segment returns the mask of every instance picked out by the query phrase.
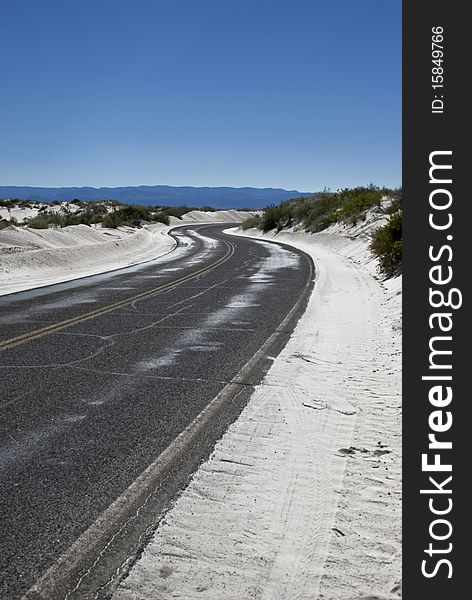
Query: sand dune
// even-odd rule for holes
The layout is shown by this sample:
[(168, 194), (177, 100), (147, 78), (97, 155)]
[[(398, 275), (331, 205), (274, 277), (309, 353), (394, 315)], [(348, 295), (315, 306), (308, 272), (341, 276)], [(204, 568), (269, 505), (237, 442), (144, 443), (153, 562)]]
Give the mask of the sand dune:
[(249, 217), (258, 214), (258, 211), (249, 212), (245, 211), (227, 210), (215, 211), (215, 212), (195, 210), (183, 215), (182, 220), (176, 219), (175, 217), (171, 217), (171, 224), (177, 224), (185, 222), (207, 223), (212, 222), (229, 222), (227, 223), (243, 221)]
[(167, 234), (169, 227), (161, 225), (154, 225), (141, 229), (121, 228), (117, 230), (95, 229), (82, 224), (61, 229), (36, 230), (24, 228), (11, 227), (0, 231), (0, 295), (68, 280), (119, 268), (154, 258), (172, 249), (175, 243)]

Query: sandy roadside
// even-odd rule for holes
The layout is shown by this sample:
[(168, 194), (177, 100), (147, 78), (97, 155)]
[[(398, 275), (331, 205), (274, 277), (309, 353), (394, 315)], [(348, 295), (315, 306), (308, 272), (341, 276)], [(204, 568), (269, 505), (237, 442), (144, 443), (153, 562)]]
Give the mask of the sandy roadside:
[(0, 231), (0, 295), (62, 282), (108, 271), (150, 260), (172, 250), (176, 242), (166, 234), (171, 227), (160, 225), (155, 225), (136, 230), (131, 228), (109, 229), (95, 229), (82, 224), (59, 229), (38, 230), (25, 228), (11, 227)]
[[(384, 283), (375, 277), (375, 262), (369, 256), (365, 234), (351, 231), (350, 238), (338, 231), (312, 235), (289, 233), (277, 234), (276, 239), (304, 250), (314, 258), (317, 273), (315, 288), (307, 309), (292, 336), (237, 421), (229, 429), (166, 516), (141, 557), (114, 595), (114, 600), (182, 599), (233, 600), (252, 598), (347, 600), (366, 598), (391, 599), (400, 597), (401, 469), (400, 329), (401, 309), (401, 277)], [(275, 236), (250, 230), (246, 235), (270, 239)]]

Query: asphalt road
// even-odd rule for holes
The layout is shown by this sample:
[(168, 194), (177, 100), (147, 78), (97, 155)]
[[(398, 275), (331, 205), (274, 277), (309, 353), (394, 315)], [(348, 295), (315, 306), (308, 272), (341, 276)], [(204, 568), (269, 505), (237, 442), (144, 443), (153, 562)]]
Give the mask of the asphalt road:
[[(163, 513), (227, 427), (237, 417), (277, 352), (281, 350), (303, 309), (314, 279), (311, 260), (299, 251), (221, 233), (226, 226), (195, 226), (173, 230), (179, 246), (165, 257), (134, 267), (0, 298), (0, 365), (1, 387), (0, 414), (0, 598), (11, 600), (23, 597), (46, 600), (108, 597), (116, 571), (125, 572)], [(222, 402), (189, 433), (199, 414), (217, 397)]]

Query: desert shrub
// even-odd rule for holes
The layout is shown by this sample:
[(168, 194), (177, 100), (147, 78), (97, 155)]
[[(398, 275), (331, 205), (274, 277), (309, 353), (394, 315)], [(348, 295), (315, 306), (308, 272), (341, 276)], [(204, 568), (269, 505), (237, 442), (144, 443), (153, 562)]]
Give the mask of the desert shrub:
[(105, 215), (97, 213), (90, 216), (86, 214), (83, 222), (88, 225), (102, 223)]
[(368, 209), (380, 205), (382, 198), (386, 196), (392, 197), (396, 207), (401, 205), (401, 190), (390, 190), (372, 185), (341, 189), (334, 193), (328, 190), (306, 197), (301, 197), (283, 201), (278, 205), (269, 205), (264, 211), (259, 226), (264, 231), (275, 229), (279, 231), (285, 227), (300, 224), (310, 233), (319, 232), (336, 222), (340, 222), (354, 224), (365, 219), (365, 214)]
[(136, 205), (125, 205), (116, 210), (116, 209), (106, 215), (102, 216), (101, 221), (104, 227), (116, 228), (122, 226), (140, 227), (143, 221), (152, 221), (152, 214), (149, 208), (147, 207)]
[(305, 226), (306, 230), (310, 233), (316, 233), (321, 231), (325, 229), (330, 226), (333, 222), (332, 217), (328, 214), (322, 214), (314, 218), (310, 218)]
[(170, 222), (169, 215), (161, 211), (156, 212), (152, 213), (151, 218), (152, 221), (158, 222), (162, 223), (168, 226)]
[(95, 213), (91, 211), (86, 210), (85, 212), (79, 212), (75, 214), (67, 214), (63, 216), (63, 227), (74, 225), (83, 224), (89, 226), (93, 224), (101, 223), (104, 219), (104, 215), (100, 213)]
[(74, 225), (83, 224), (90, 225), (91, 223), (101, 221), (101, 216), (96, 216), (91, 213), (72, 213), (67, 211), (53, 212), (48, 212), (42, 211), (36, 216), (28, 219), (24, 222), (28, 227), (38, 229), (45, 229), (51, 227), (58, 227), (62, 228)]
[(85, 212), (89, 212), (93, 214), (99, 214), (104, 215), (108, 213), (107, 205), (101, 202), (88, 202), (86, 203), (82, 203), (80, 207), (85, 208)]
[(7, 199), (3, 198), (4, 199), (0, 199), (0, 207), (9, 208), (16, 208), (14, 207), (26, 208), (31, 207), (32, 203), (31, 201), (20, 199), (15, 198), (11, 199)]
[(72, 201), (71, 204), (75, 204), (80, 207), (76, 212), (72, 212), (66, 209), (61, 212), (63, 219), (62, 226), (65, 226), (81, 224), (89, 225), (100, 223), (102, 222), (104, 217), (108, 214), (107, 206), (105, 204), (98, 202), (92, 202)]
[(124, 225), (124, 219), (119, 215), (118, 211), (114, 211), (109, 213), (103, 217), (102, 222), (102, 227), (112, 228), (116, 228)]
[(217, 210), (217, 209), (207, 205), (200, 207), (200, 209), (201, 211), (206, 212), (216, 212)]
[(336, 221), (346, 221), (351, 220), (374, 206), (380, 206), (381, 199), (385, 195), (383, 190), (376, 188), (357, 188), (343, 198), (342, 206), (336, 212), (334, 216)]
[(377, 229), (373, 235), (370, 247), (371, 251), (379, 259), (379, 268), (382, 273), (388, 276), (393, 274), (396, 270), (400, 268), (402, 260), (402, 212), (400, 211), (390, 217), (388, 221), (384, 226)]
[(10, 226), (12, 223), (8, 220), (4, 219), (0, 219), (0, 230)]
[(279, 231), (284, 228), (300, 223), (310, 231), (317, 231), (329, 225), (332, 221), (329, 216), (337, 206), (335, 195), (331, 194), (317, 194), (312, 196), (298, 198), (281, 202), (279, 205), (269, 205), (264, 211), (261, 221), (260, 228), (264, 231), (268, 231), (275, 228)]
[(57, 213), (57, 220), (58, 226), (62, 227), (66, 227), (74, 225), (83, 224), (89, 225), (90, 223), (91, 215), (76, 213), (76, 214), (66, 211), (61, 213)]
[(313, 207), (313, 203), (312, 199), (308, 198), (302, 198), (297, 202), (293, 202), (291, 212), (293, 219), (298, 222), (302, 222), (306, 218), (310, 211)]
[(277, 227), (280, 218), (282, 213), (280, 206), (270, 205), (264, 211), (261, 221), (260, 228), (265, 232), (269, 231)]
[(36, 216), (25, 220), (25, 226), (36, 229), (46, 229), (50, 227), (64, 227), (64, 216), (57, 212), (40, 212)]
[[(160, 220), (165, 223), (168, 218), (166, 215), (154, 217), (150, 209), (147, 207), (136, 205), (119, 205), (120, 207), (115, 203), (108, 202), (104, 203), (83, 203), (83, 205), (76, 213), (64, 208), (56, 212), (50, 212), (46, 210), (41, 210), (36, 217), (28, 219), (26, 223), (29, 227), (43, 229), (50, 227), (64, 227), (81, 224), (89, 225), (100, 223), (105, 227), (117, 228), (123, 225), (127, 225), (133, 227), (140, 227), (143, 221)], [(115, 209), (108, 214), (107, 207), (111, 205)]]
[(306, 213), (301, 215), (301, 220), (306, 230), (311, 233), (316, 233), (326, 228), (334, 222), (334, 213), (340, 205), (340, 200), (338, 196), (334, 195), (330, 195), (317, 198), (306, 206)]
[(247, 218), (241, 225), (241, 229), (246, 230), (252, 228), (261, 228), (261, 218), (259, 215), (255, 215), (257, 216)]
[(172, 207), (168, 206), (162, 207), (162, 211), (170, 217), (171, 216), (181, 219), (184, 214), (191, 211), (196, 209), (192, 207), (188, 207), (183, 205), (183, 206)]
[(391, 201), (389, 205), (386, 209), (387, 214), (393, 214), (397, 212), (402, 209), (402, 188), (395, 190), (394, 189), (390, 195)]
[(140, 225), (141, 221), (150, 220), (151, 215), (150, 211), (147, 207), (136, 205), (129, 205), (121, 208), (116, 211), (127, 224), (131, 224)]
[(276, 228), (278, 232), (284, 227), (289, 226), (292, 221), (292, 206), (290, 201), (285, 201), (277, 205), (269, 205), (264, 211), (261, 221), (260, 228), (265, 232)]

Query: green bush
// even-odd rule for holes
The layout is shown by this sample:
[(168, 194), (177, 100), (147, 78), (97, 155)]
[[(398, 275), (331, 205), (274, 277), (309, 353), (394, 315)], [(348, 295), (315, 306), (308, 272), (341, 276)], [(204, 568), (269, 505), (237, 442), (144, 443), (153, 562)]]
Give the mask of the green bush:
[(135, 205), (129, 205), (123, 207), (116, 211), (116, 212), (126, 225), (135, 226), (139, 227), (142, 221), (147, 221), (151, 220), (151, 213), (149, 208), (143, 206)]
[(89, 211), (74, 213), (66, 211), (52, 212), (40, 211), (37, 216), (30, 218), (25, 221), (25, 225), (31, 228), (38, 229), (45, 229), (51, 227), (59, 227), (61, 228), (81, 224), (89, 225), (101, 222), (104, 217), (100, 214)]
[(277, 224), (281, 213), (280, 208), (274, 205), (269, 205), (264, 211), (261, 222), (260, 227), (262, 231), (266, 232), (271, 230), (277, 227)]
[(334, 222), (334, 213), (340, 205), (340, 199), (335, 195), (326, 195), (314, 199), (306, 204), (298, 217), (298, 220), (303, 223), (306, 230), (311, 233), (316, 233), (326, 228)]
[(373, 253), (379, 260), (379, 268), (382, 273), (388, 276), (392, 275), (396, 271), (400, 268), (402, 260), (402, 212), (400, 211), (390, 217), (388, 221), (384, 226), (379, 228), (373, 235), (370, 248)]
[(112, 228), (116, 228), (124, 225), (124, 222), (122, 218), (119, 214), (118, 211), (109, 213), (103, 217), (102, 224), (103, 227)]
[(190, 207), (184, 206), (180, 206), (174, 207), (164, 206), (166, 207), (162, 207), (162, 211), (169, 216), (173, 216), (180, 219), (186, 213), (197, 209)]
[(343, 189), (333, 193), (328, 190), (306, 197), (297, 198), (281, 202), (278, 206), (270, 205), (264, 211), (261, 221), (260, 228), (265, 232), (276, 228), (278, 232), (285, 227), (300, 224), (310, 233), (319, 232), (336, 222), (355, 223), (359, 220), (363, 220), (366, 210), (374, 206), (380, 206), (381, 199), (385, 196), (390, 196), (395, 199), (401, 196), (401, 190), (391, 190), (370, 184), (369, 186)]
[(104, 215), (108, 213), (107, 207), (104, 203), (92, 201), (80, 204), (81, 208), (86, 210), (84, 211), (88, 213)]
[(34, 217), (29, 218), (25, 222), (25, 226), (35, 229), (46, 229), (50, 227), (64, 227), (64, 216), (57, 212), (41, 212)]
[(336, 221), (353, 221), (358, 216), (374, 206), (380, 206), (381, 199), (385, 194), (385, 190), (375, 189), (367, 189), (365, 190), (361, 188), (357, 193), (348, 196), (340, 209), (338, 209), (334, 215)]
[(261, 218), (259, 215), (255, 215), (257, 216), (247, 218), (242, 224), (241, 227), (244, 231), (245, 230), (252, 228), (260, 228), (261, 226)]
[[(168, 216), (161, 211), (159, 211), (155, 214), (147, 207), (136, 205), (119, 205), (110, 201), (105, 204), (99, 203), (84, 203), (77, 212), (72, 212), (67, 208), (63, 208), (56, 212), (49, 212), (46, 207), (40, 210), (37, 216), (27, 220), (25, 224), (30, 227), (40, 229), (44, 229), (50, 227), (65, 227), (73, 225), (84, 224), (89, 226), (93, 224), (102, 223), (104, 227), (116, 228), (125, 225), (133, 227), (140, 227), (143, 221), (159, 221), (168, 224)], [(113, 206), (113, 211), (109, 213), (107, 211), (107, 206)]]
[(279, 231), (284, 227), (290, 225), (292, 217), (290, 201), (280, 202), (279, 206), (270, 205), (265, 209), (261, 221), (260, 228), (265, 232), (269, 231), (275, 228)]
[(4, 219), (0, 219), (0, 230), (5, 228), (8, 227), (13, 224), (11, 221)]
[(390, 195), (392, 199), (389, 205), (385, 211), (389, 214), (393, 214), (397, 212), (402, 209), (402, 189), (398, 189), (393, 191), (391, 195)]
[(125, 205), (116, 210), (116, 209), (102, 217), (102, 225), (105, 227), (116, 228), (121, 226), (140, 227), (143, 221), (159, 220), (154, 218), (152, 212), (149, 207), (137, 205)]
[(93, 214), (90, 215), (86, 213), (86, 215), (84, 215), (84, 220), (82, 221), (83, 223), (88, 225), (100, 223), (104, 220), (104, 215), (99, 213)]
[(168, 225), (170, 224), (170, 220), (169, 215), (161, 211), (157, 211), (159, 212), (154, 212), (151, 216), (151, 220), (157, 222), (164, 223), (162, 224)]

